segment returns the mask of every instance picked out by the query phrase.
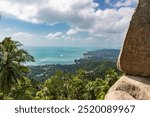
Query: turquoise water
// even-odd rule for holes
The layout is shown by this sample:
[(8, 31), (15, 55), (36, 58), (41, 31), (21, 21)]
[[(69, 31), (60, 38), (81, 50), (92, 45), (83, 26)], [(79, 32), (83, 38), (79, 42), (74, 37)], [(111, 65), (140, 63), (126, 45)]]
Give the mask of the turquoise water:
[(62, 65), (66, 64), (70, 64), (74, 63), (74, 60), (82, 57), (84, 52), (98, 49), (96, 48), (87, 48), (83, 47), (85, 48), (79, 47), (24, 47), (24, 49), (28, 51), (30, 55), (31, 54), (35, 59), (35, 62), (31, 63), (31, 62), (27, 64), (30, 65), (36, 65), (53, 64), (62, 64)]

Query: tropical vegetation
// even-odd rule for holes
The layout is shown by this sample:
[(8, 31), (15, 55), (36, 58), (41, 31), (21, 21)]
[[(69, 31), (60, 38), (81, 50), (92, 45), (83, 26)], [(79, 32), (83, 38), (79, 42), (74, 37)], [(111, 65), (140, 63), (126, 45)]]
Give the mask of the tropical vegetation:
[[(13, 41), (10, 37), (6, 37), (0, 44), (0, 99), (13, 100), (99, 100), (104, 99), (105, 95), (111, 86), (118, 80), (121, 73), (116, 70), (116, 69), (112, 67), (111, 61), (104, 61), (104, 60), (100, 62), (98, 60), (96, 63), (93, 61), (84, 62), (78, 63), (80, 67), (79, 67), (75, 65), (72, 66), (76, 66), (76, 69), (72, 70), (73, 69), (69, 70), (66, 71), (62, 69), (56, 69), (54, 73), (50, 75), (45, 76), (44, 80), (36, 80), (35, 78), (29, 77), (28, 79), (28, 72), (33, 72), (29, 70), (29, 66), (25, 66), (25, 63), (30, 61), (34, 62), (34, 57), (33, 57), (26, 51), (21, 48), (22, 44), (16, 41)], [(69, 68), (71, 68), (70, 65)], [(96, 65), (99, 64), (98, 66)]]

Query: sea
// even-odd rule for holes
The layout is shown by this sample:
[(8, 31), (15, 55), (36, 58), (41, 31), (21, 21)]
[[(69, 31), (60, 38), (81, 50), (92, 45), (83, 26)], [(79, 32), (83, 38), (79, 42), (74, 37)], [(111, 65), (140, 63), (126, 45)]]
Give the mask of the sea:
[(83, 57), (83, 53), (85, 53), (85, 52), (99, 49), (100, 48), (86, 47), (23, 47), (23, 49), (24, 49), (31, 55), (35, 58), (35, 62), (29, 62), (25, 64), (28, 65), (35, 65), (33, 66), (40, 65), (44, 65), (49, 64), (47, 65), (54, 64), (59, 64), (63, 65), (68, 64), (73, 64), (75, 59), (78, 59)]

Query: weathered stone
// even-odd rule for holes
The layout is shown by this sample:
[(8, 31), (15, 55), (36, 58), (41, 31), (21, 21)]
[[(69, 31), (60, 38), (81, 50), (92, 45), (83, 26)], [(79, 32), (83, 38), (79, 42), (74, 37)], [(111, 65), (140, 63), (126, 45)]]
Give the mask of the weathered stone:
[(108, 92), (110, 93), (106, 95), (105, 100), (135, 100), (132, 96), (127, 93), (123, 91), (111, 91), (113, 92)]
[(118, 60), (118, 68), (122, 71), (126, 73), (126, 74), (139, 76), (148, 77), (150, 78), (150, 0), (139, 0), (139, 4), (132, 18), (124, 43), (120, 56)]
[(139, 100), (150, 100), (150, 79), (142, 77), (135, 76), (131, 76), (127, 75), (128, 76), (122, 76), (110, 89), (105, 97), (106, 100), (136, 100), (134, 99)]

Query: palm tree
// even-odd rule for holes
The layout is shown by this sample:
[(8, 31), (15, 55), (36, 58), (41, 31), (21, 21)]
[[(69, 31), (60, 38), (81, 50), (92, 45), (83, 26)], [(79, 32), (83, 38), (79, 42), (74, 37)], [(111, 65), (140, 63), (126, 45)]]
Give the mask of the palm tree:
[(34, 58), (30, 55), (24, 50), (19, 47), (23, 45), (20, 42), (14, 41), (10, 38), (12, 37), (6, 37), (0, 44), (0, 88), (3, 92), (3, 94), (6, 94), (11, 90), (12, 84), (17, 83), (24, 80), (24, 76), (28, 71), (28, 67), (24, 66), (23, 63), (30, 61), (34, 62)]

